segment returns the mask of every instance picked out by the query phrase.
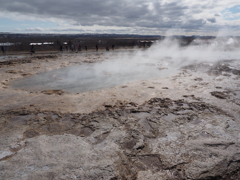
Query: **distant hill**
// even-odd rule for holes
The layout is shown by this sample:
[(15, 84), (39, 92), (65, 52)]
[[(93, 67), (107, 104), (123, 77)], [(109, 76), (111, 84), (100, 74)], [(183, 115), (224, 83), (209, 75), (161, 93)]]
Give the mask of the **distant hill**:
[(30, 33), (8, 33), (0, 32), (0, 37), (3, 38), (11, 38), (9, 37), (15, 38), (32, 37), (30, 38), (37, 37), (57, 37), (62, 37), (77, 38), (81, 37), (86, 38), (106, 37), (113, 38), (160, 38), (164, 36), (154, 35), (145, 35), (127, 34), (91, 34), (87, 33), (83, 34), (48, 34)]

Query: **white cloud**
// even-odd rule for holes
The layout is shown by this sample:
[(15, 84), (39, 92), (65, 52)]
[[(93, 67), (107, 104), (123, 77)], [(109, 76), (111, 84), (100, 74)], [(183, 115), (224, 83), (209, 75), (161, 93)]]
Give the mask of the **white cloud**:
[(129, 29), (128, 30), (134, 29), (138, 32), (142, 32), (147, 33), (147, 28), (149, 33), (161, 33), (173, 29), (178, 32), (187, 33), (207, 33), (217, 33), (218, 30), (227, 27), (234, 30), (233, 34), (238, 32), (235, 27), (239, 25), (240, 13), (233, 13), (225, 10), (240, 4), (237, 0), (231, 0), (225, 1), (221, 0), (205, 0), (201, 1), (197, 0), (133, 0), (122, 0), (117, 2), (114, 0), (107, 0), (103, 1), (99, 0), (72, 0), (68, 1), (64, 0), (53, 0), (49, 1), (45, 0), (40, 1), (32, 0), (14, 0), (10, 1), (0, 0), (0, 17), (7, 17), (15, 20), (50, 21), (59, 24), (59, 30), (63, 27), (70, 29), (83, 29), (90, 32), (95, 30), (99, 30), (108, 32), (110, 28), (116, 30)]

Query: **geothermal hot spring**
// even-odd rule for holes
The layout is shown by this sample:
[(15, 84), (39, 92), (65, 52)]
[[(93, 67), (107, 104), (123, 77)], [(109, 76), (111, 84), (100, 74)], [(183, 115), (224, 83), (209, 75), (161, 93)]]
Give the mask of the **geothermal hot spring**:
[(192, 64), (203, 63), (213, 64), (215, 62), (223, 60), (232, 60), (239, 59), (240, 55), (239, 42), (232, 38), (225, 38), (219, 39), (217, 38), (213, 40), (200, 40), (196, 39), (191, 45), (185, 46), (180, 46), (178, 40), (167, 39), (161, 42), (155, 44), (146, 50), (141, 50), (137, 49), (132, 51), (120, 52), (115, 51), (109, 60), (100, 62), (67, 67), (43, 73), (38, 74), (12, 82), (11, 86), (16, 89), (22, 89), (32, 91), (52, 90), (54, 89), (63, 90), (72, 93), (77, 93), (102, 89), (123, 85), (132, 82), (148, 79), (162, 78), (176, 74), (184, 66)]

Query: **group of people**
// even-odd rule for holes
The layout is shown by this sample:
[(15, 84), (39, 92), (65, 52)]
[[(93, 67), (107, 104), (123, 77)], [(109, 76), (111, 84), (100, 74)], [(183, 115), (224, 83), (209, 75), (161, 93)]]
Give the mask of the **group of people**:
[[(114, 50), (115, 46), (116, 45), (112, 45), (112, 50)], [(106, 50), (107, 51), (109, 51), (109, 47), (107, 45)]]
[[(68, 53), (69, 50), (73, 52), (80, 51), (82, 51), (82, 46), (79, 44), (76, 49), (76, 46), (73, 44), (69, 46), (67, 44), (65, 47), (65, 51), (67, 51)], [(99, 49), (99, 45), (97, 43), (95, 46), (96, 51), (100, 50)], [(59, 50), (60, 51), (64, 51), (64, 49), (62, 45), (60, 45)], [(89, 46), (85, 45), (84, 46), (85, 51), (88, 51), (88, 47)], [(109, 47), (107, 45), (106, 47), (106, 51), (109, 51)], [(115, 48), (115, 45), (112, 45), (112, 50), (116, 49)]]
[[(30, 52), (31, 54), (35, 53), (35, 49), (34, 45), (31, 45)], [(71, 52), (72, 51), (76, 51), (76, 49), (75, 45), (72, 44), (70, 47)], [(5, 54), (5, 47), (3, 46), (1, 46), (2, 53)], [(78, 51), (82, 51), (81, 45), (79, 44), (77, 49)], [(59, 50), (60, 51), (64, 51), (63, 45), (60, 45)], [(97, 43), (95, 47), (96, 49), (97, 52), (99, 49), (99, 47)], [(86, 45), (84, 47), (86, 52), (87, 50), (88, 52), (88, 46)], [(66, 45), (65, 49), (68, 53), (68, 49), (69, 49), (67, 45)], [(107, 45), (106, 47), (106, 51), (109, 51), (109, 47)], [(112, 45), (112, 50), (114, 50), (115, 46), (116, 45)]]
[[(76, 50), (76, 47), (73, 43), (71, 46), (70, 44), (70, 48), (67, 44), (65, 47), (65, 51), (67, 51), (68, 53), (69, 50), (73, 52), (78, 51), (82, 51), (82, 48), (80, 44), (78, 46)], [(59, 50), (62, 51), (63, 51), (63, 47), (61, 44)], [(85, 49), (87, 52), (88, 49), (86, 45), (85, 44)]]

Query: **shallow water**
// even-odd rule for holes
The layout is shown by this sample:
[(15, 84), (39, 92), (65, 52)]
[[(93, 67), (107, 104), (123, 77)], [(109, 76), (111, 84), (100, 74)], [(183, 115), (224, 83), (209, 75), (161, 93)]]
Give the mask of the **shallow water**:
[(122, 62), (117, 62), (105, 61), (101, 63), (90, 64), (75, 66), (68, 67), (44, 73), (37, 74), (26, 78), (14, 81), (11, 83), (11, 87), (17, 89), (22, 89), (30, 91), (34, 91), (38, 92), (44, 90), (56, 89), (60, 89), (71, 93), (75, 93), (91, 91), (109, 88), (123, 85), (128, 83), (146, 79), (151, 79), (173, 75), (177, 72), (176, 68), (165, 68), (159, 67), (159, 64), (149, 63), (132, 63), (129, 65)]

